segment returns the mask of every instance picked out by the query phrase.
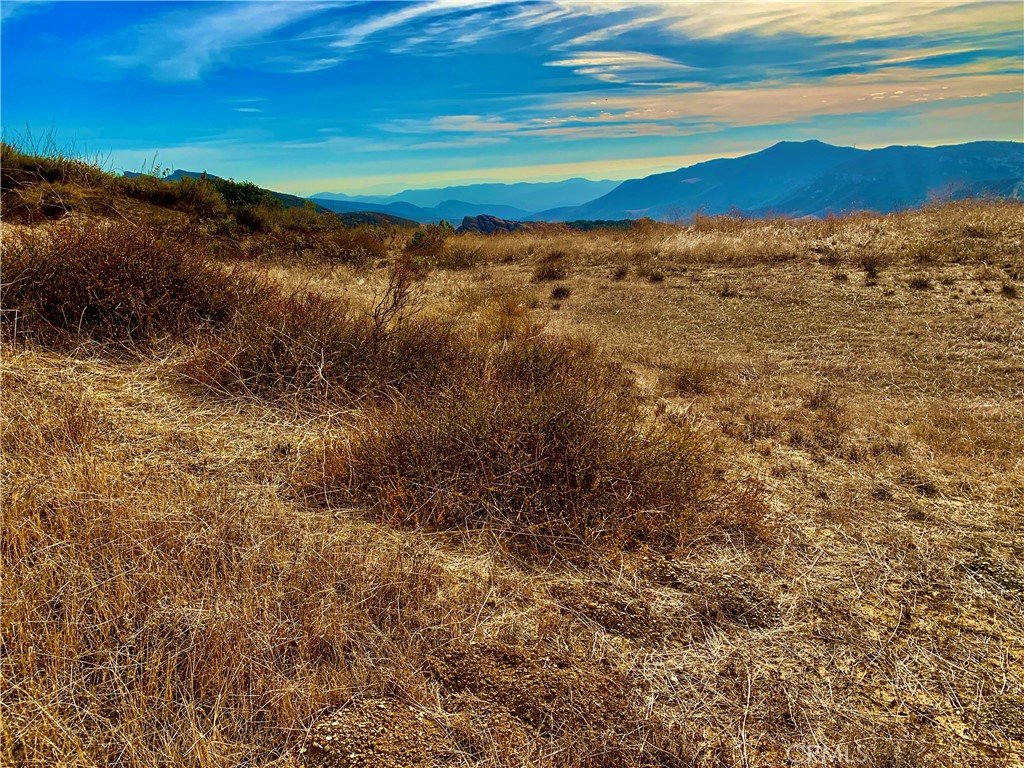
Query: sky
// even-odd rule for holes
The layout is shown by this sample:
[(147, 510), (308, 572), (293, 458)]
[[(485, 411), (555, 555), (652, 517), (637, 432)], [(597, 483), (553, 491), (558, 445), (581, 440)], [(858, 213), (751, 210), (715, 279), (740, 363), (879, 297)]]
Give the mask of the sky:
[(995, 2), (835, 0), (828, 2), (670, 2), (427, 0), (423, 2), (270, 2), (99, 2), (4, 0), (0, 4), (0, 116), (6, 141), (40, 141), (47, 137), (123, 171), (164, 167), (200, 170), (297, 194), (383, 192), (485, 181), (546, 181), (567, 178), (626, 179), (762, 149), (778, 141), (814, 139), (864, 148), (900, 144), (938, 145), (978, 140), (1024, 140), (1024, 4)]

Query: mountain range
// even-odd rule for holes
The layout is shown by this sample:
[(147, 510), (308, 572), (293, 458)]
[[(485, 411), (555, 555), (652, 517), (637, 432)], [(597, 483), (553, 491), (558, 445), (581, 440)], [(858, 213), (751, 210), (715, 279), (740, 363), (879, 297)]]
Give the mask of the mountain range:
[(314, 195), (315, 202), (336, 211), (374, 210), (426, 222), (487, 214), (505, 219), (532, 221), (616, 220), (646, 217), (672, 221), (689, 221), (697, 213), (714, 214), (732, 212), (754, 215), (822, 216), (858, 210), (871, 210), (884, 213), (920, 205), (931, 199), (986, 196), (1024, 198), (1024, 142), (980, 142), (936, 147), (898, 146), (866, 150), (811, 141), (780, 143), (743, 157), (716, 159), (673, 171), (620, 182), (587, 182), (610, 187), (588, 201), (540, 208), (561, 193), (580, 195), (591, 189), (581, 178), (553, 184), (486, 184), (423, 190), (408, 190), (386, 198)]
[(814, 140), (802, 142), (781, 142), (759, 152), (733, 159), (716, 159), (670, 172), (622, 182), (612, 191), (583, 205), (551, 209), (534, 214), (533, 220), (555, 221), (649, 217), (664, 220), (690, 220), (695, 213), (717, 214), (732, 211), (753, 215), (821, 216), (859, 210), (887, 212), (920, 205), (930, 199), (975, 196), (1024, 197), (1024, 142), (978, 142), (940, 147), (898, 146), (867, 150), (831, 145)]
[(352, 196), (341, 193), (319, 193), (310, 197), (318, 204), (338, 213), (361, 211), (371, 211), (401, 216), (423, 222), (435, 222), (441, 220), (458, 221), (467, 216), (489, 215), (507, 219), (526, 219), (536, 212), (548, 208), (582, 205), (614, 189), (620, 182), (610, 180), (596, 181), (578, 178), (555, 182), (488, 183), (429, 189), (412, 189), (387, 196)]
[[(715, 159), (673, 171), (620, 182), (574, 178), (559, 182), (499, 184), (491, 183), (405, 191), (389, 196), (352, 196), (341, 193), (320, 193), (310, 197), (320, 210), (330, 210), (348, 221), (388, 221), (401, 224), (453, 221), (484, 215), (512, 221), (541, 221), (618, 220), (648, 217), (661, 220), (687, 222), (697, 214), (740, 213), (746, 215), (822, 216), (862, 210), (884, 213), (920, 205), (930, 200), (984, 196), (1024, 199), (1024, 143), (987, 141), (937, 147), (897, 146), (866, 150), (811, 141), (780, 142), (761, 151), (736, 158)], [(304, 197), (272, 192), (286, 206), (303, 205)], [(191, 171), (175, 171), (170, 180), (202, 175)]]

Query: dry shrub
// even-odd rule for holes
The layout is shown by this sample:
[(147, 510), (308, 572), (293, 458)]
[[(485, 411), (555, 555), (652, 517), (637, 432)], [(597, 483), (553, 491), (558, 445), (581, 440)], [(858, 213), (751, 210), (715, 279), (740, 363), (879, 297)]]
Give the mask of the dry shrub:
[(73, 148), (59, 148), (51, 138), (39, 143), (30, 139), (14, 143), (0, 142), (0, 185), (6, 191), (17, 187), (45, 183), (74, 184), (90, 187), (106, 185), (112, 179), (111, 174), (103, 169), (99, 163), (78, 157)]
[(176, 181), (172, 181), (149, 175), (131, 177), (120, 177), (116, 179), (118, 189), (126, 195), (155, 205), (183, 211), (201, 218), (210, 218), (225, 215), (228, 209), (225, 200), (212, 184), (205, 179), (197, 179), (186, 177)]
[(3, 470), (8, 479), (0, 549), (3, 567), (0, 672), (0, 762), (6, 765), (268, 765), (299, 744), (317, 714), (360, 691), (427, 690), (416, 661), (447, 640), (473, 619), (477, 597), (451, 581), (423, 548), (395, 548), (377, 535), (340, 532), (332, 521), (295, 512), (266, 491), (233, 488), (221, 478), (199, 478), (170, 465), (154, 469), (118, 459), (119, 444), (104, 441), (113, 432), (94, 418), (98, 408), (83, 391), (56, 392), (42, 380), (6, 374)]
[(660, 379), (661, 388), (667, 393), (676, 394), (706, 394), (714, 390), (717, 384), (725, 378), (726, 370), (721, 361), (702, 356), (692, 356), (678, 362), (664, 375)]
[(931, 279), (928, 275), (920, 274), (910, 278), (908, 284), (911, 289), (918, 290), (930, 290), (933, 286)]
[(188, 334), (201, 324), (226, 322), (256, 286), (239, 274), (230, 274), (208, 262), (204, 242), (179, 232), (174, 235), (121, 224), (89, 224), (82, 226), (61, 224), (42, 234), (30, 233), (5, 237), (2, 246), (4, 320), (20, 334), (24, 332), (50, 342), (77, 333), (101, 341), (128, 342)]
[(470, 240), (460, 237), (449, 240), (439, 254), (432, 259), (432, 266), (440, 269), (455, 270), (469, 269), (480, 264), (482, 250), (481, 246)]
[(285, 293), (281, 288), (266, 289), (238, 312), (224, 331), (199, 348), (184, 367), (189, 376), (206, 385), (224, 391), (274, 397), (296, 396), (323, 399), (350, 400), (367, 395), (379, 395), (398, 390), (409, 393), (434, 390), (458, 374), (466, 349), (451, 323), (443, 319), (410, 315), (411, 278), (406, 272), (393, 272), (391, 283), (369, 312), (339, 299), (312, 292)]
[(723, 214), (709, 215), (695, 212), (692, 219), (691, 230), (700, 233), (734, 233), (741, 232), (751, 225), (751, 220), (738, 213), (733, 215)]
[(542, 282), (562, 280), (566, 278), (568, 271), (565, 264), (566, 252), (562, 250), (554, 250), (544, 255), (535, 269), (532, 278), (534, 282)]
[[(384, 232), (378, 228), (363, 226), (352, 228), (343, 227), (335, 218), (333, 226), (325, 225), (319, 229), (272, 230), (255, 234), (245, 240), (245, 252), (248, 257), (258, 261), (289, 264), (308, 263), (344, 264), (359, 268), (371, 266), (375, 262), (387, 257), (388, 251)], [(314, 212), (305, 213), (322, 218), (328, 218)]]
[(705, 501), (704, 444), (687, 427), (649, 421), (641, 409), (636, 388), (620, 369), (604, 362), (595, 348), (582, 342), (542, 337), (511, 339), (489, 350), (479, 371), (467, 371), (463, 380), (423, 402), (400, 401), (374, 414), (347, 446), (337, 445), (327, 452), (325, 487), (376, 505), (386, 520), (407, 525), (466, 528), (484, 526), (546, 548), (602, 540), (631, 545), (642, 541), (661, 546), (675, 542)]

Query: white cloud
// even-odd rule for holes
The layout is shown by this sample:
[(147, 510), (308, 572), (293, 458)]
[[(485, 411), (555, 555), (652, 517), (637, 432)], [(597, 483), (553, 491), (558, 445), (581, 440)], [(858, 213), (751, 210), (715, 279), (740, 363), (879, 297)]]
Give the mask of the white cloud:
[(692, 68), (673, 60), (659, 55), (634, 51), (587, 51), (577, 53), (563, 59), (547, 62), (547, 66), (572, 67), (577, 74), (590, 76), (606, 82), (625, 82), (631, 77), (656, 77), (660, 74), (668, 74)]
[(522, 124), (508, 121), (495, 117), (488, 117), (477, 115), (447, 115), (424, 119), (408, 119), (394, 120), (383, 124), (379, 127), (388, 132), (417, 134), (438, 133), (450, 132), (455, 133), (488, 133), (512, 131), (521, 128)]
[(413, 21), (426, 17), (450, 14), (461, 10), (488, 6), (495, 3), (478, 0), (433, 0), (404, 7), (400, 10), (374, 16), (362, 22), (349, 26), (331, 43), (332, 47), (343, 50), (356, 48), (368, 41), (372, 36), (404, 26)]
[(148, 68), (158, 78), (168, 80), (197, 80), (214, 64), (224, 60), (229, 49), (261, 40), (274, 32), (331, 7), (328, 3), (292, 2), (261, 2), (254, 0), (239, 4), (232, 3), (197, 18), (194, 12), (175, 14), (163, 18), (159, 21), (145, 24), (133, 31), (139, 42), (134, 53), (105, 56), (107, 63), (124, 68)]
[(40, 9), (48, 3), (43, 0), (4, 0), (0, 5), (0, 21), (5, 21), (24, 16)]

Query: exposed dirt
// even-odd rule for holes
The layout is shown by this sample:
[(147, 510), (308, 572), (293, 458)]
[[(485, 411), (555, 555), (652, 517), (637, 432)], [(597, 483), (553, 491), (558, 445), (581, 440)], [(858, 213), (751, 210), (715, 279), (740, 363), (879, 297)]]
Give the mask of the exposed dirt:
[(422, 710), (394, 699), (367, 699), (354, 702), (318, 721), (311, 730), (307, 744), (299, 750), (309, 768), (403, 768), (407, 766), (422, 766), (426, 768), (438, 768), (455, 764), (453, 744), (442, 729)]

